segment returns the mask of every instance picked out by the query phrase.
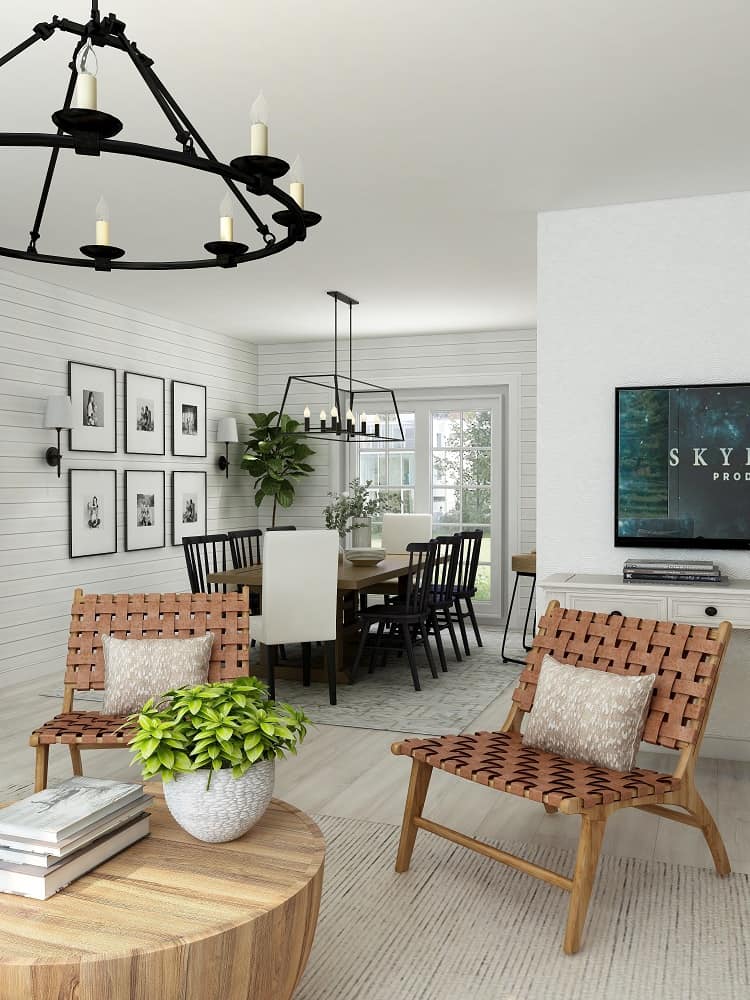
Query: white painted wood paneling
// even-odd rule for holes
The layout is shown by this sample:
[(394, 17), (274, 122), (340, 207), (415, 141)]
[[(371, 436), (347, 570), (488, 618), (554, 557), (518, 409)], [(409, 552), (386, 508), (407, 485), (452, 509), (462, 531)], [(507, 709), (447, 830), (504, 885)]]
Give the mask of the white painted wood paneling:
[[(521, 548), (525, 551), (535, 546), (536, 466), (536, 330), (456, 334), (429, 334), (355, 340), (353, 350), (354, 376), (387, 386), (397, 379), (421, 380), (426, 389), (438, 385), (449, 387), (452, 379), (481, 374), (476, 384), (502, 381), (502, 376), (516, 375), (520, 382), (520, 416), (515, 430), (520, 450), (520, 488), (518, 497)], [(332, 371), (332, 341), (296, 342), (258, 345), (259, 408), (263, 410), (278, 409), (288, 376)], [(288, 512), (281, 512), (280, 523), (294, 523), (301, 527), (320, 527), (329, 488), (329, 456), (340, 450), (342, 445), (320, 442), (315, 460), (316, 473), (300, 486), (295, 506)], [(324, 400), (304, 388), (289, 398), (288, 411), (301, 417), (304, 404), (310, 403), (314, 422)], [(348, 353), (340, 344), (339, 365), (347, 371)], [(270, 509), (261, 509), (261, 523), (267, 523)]]
[[(171, 471), (204, 469), (208, 474), (208, 531), (254, 526), (257, 522), (249, 477), (238, 468), (243, 445), (232, 446), (229, 481), (215, 464), (224, 447), (215, 442), (217, 420), (224, 415), (236, 416), (242, 441), (257, 397), (257, 352), (254, 345), (185, 325), (0, 269), (0, 565), (0, 675), (39, 674), (55, 668), (63, 671), (71, 596), (76, 585), (93, 592), (188, 590), (182, 549), (171, 545)], [(44, 462), (44, 450), (55, 441), (55, 432), (41, 427), (46, 396), (67, 392), (67, 360), (89, 362), (117, 369), (117, 454), (68, 452), (67, 432), (63, 434), (63, 475), (61, 479)], [(72, 559), (68, 558), (68, 468), (114, 468), (118, 470), (118, 554)], [(166, 408), (167, 440), (165, 457), (124, 454), (124, 374), (127, 370), (164, 377), (167, 384)], [(164, 469), (166, 473), (166, 545), (165, 549), (124, 552), (124, 469)], [(207, 385), (208, 453), (206, 458), (172, 457), (170, 438), (170, 383), (173, 378)], [(103, 290), (119, 276), (102, 274)], [(168, 276), (154, 275), (154, 281), (169, 281)]]

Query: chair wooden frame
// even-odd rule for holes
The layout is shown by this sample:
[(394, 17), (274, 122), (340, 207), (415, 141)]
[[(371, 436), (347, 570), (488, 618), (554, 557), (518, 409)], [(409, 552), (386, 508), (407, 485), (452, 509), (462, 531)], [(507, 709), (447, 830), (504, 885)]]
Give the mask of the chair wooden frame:
[(82, 774), (81, 750), (121, 748), (127, 746), (131, 733), (123, 727), (124, 717), (74, 710), (75, 691), (103, 690), (105, 685), (102, 634), (108, 634), (120, 639), (165, 638), (188, 638), (213, 632), (214, 638), (209, 666), (209, 681), (214, 682), (249, 675), (249, 609), (247, 593), (83, 595), (83, 589), (75, 589), (72, 605), (62, 712), (31, 733), (30, 744), (36, 750), (35, 791), (46, 788), (50, 745), (68, 745), (74, 775)]
[[(560, 608), (559, 602), (551, 601), (541, 622), (513, 697), (513, 705), (500, 733), (405, 741), (393, 744), (392, 753), (413, 758), (395, 871), (408, 871), (418, 830), (425, 830), (568, 891), (571, 895), (563, 948), (570, 955), (579, 950), (607, 820), (622, 808), (632, 807), (697, 828), (704, 836), (719, 875), (730, 874), (730, 863), (719, 831), (695, 784), (695, 767), (720, 672), (721, 663), (731, 635), (731, 623), (724, 621), (715, 628), (652, 621)], [(564, 662), (624, 674), (657, 674), (643, 740), (680, 751), (672, 775), (637, 769), (627, 773), (614, 772), (522, 747), (520, 736), (523, 717), (532, 707), (542, 660), (547, 653)], [(568, 877), (515, 856), (423, 817), (423, 808), (434, 767), (541, 803), (548, 813), (579, 814), (582, 822), (573, 877)]]

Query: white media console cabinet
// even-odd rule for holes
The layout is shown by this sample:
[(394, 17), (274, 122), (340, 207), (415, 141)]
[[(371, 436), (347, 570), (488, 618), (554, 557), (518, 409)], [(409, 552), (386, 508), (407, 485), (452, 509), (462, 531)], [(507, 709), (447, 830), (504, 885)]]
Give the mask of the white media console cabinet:
[(624, 583), (621, 577), (612, 575), (557, 574), (549, 577), (539, 584), (541, 592), (538, 607), (543, 610), (549, 600), (558, 600), (563, 607), (607, 613), (619, 612), (626, 616), (713, 626), (726, 619), (733, 624), (732, 637), (724, 661), (701, 752), (701, 756), (750, 761), (750, 580), (730, 579), (721, 584)]

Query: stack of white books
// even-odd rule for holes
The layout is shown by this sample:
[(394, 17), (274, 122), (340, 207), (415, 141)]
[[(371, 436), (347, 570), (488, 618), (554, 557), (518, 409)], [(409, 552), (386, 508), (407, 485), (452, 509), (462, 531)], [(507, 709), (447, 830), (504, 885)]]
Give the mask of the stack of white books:
[(57, 787), (38, 792), (0, 810), (0, 891), (22, 895), (41, 900), (48, 898), (71, 882), (149, 834), (149, 815), (144, 811), (152, 799), (144, 793), (143, 785), (79, 776), (67, 780)]

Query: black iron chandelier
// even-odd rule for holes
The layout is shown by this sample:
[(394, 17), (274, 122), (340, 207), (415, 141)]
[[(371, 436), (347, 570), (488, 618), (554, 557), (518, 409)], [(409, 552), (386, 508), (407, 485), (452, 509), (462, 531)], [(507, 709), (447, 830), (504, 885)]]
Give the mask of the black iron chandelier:
[[(308, 228), (317, 224), (322, 216), (304, 208), (304, 187), (298, 158), (289, 194), (274, 184), (290, 170), (288, 162), (268, 154), (267, 112), (262, 94), (252, 107), (249, 155), (237, 157), (228, 164), (220, 162), (156, 74), (153, 59), (144, 54), (125, 34), (125, 24), (113, 13), (101, 18), (98, 0), (93, 0), (90, 20), (84, 25), (56, 15), (50, 21), (34, 25), (32, 35), (0, 58), (0, 68), (39, 40), (48, 41), (58, 30), (78, 36), (70, 65), (71, 72), (62, 108), (51, 116), (58, 133), (0, 133), (0, 147), (50, 147), (50, 157), (26, 251), (0, 246), (0, 256), (55, 264), (108, 270), (161, 270), (228, 267), (276, 254), (305, 239)], [(110, 243), (108, 210), (102, 197), (96, 209), (96, 243), (80, 247), (80, 256), (61, 256), (41, 253), (37, 246), (50, 189), (60, 151), (70, 149), (79, 155), (98, 156), (102, 153), (141, 157), (218, 175), (254, 224), (263, 244), (255, 249), (233, 239), (232, 206), (228, 194), (220, 208), (220, 239), (203, 245), (210, 256), (198, 259), (139, 261), (122, 260), (126, 251)], [(114, 139), (123, 127), (121, 120), (97, 108), (95, 47), (108, 47), (126, 53), (173, 129), (179, 150)], [(254, 197), (271, 197), (280, 207), (271, 217), (287, 234), (278, 239), (240, 190), (242, 186)]]
[[(371, 440), (403, 442), (405, 438), (395, 394), (392, 389), (352, 377), (352, 308), (360, 302), (343, 292), (332, 290), (326, 293), (334, 299), (334, 369), (332, 373), (288, 376), (277, 423), (281, 424), (290, 391), (306, 384), (324, 389), (327, 397), (319, 414), (319, 422), (314, 422), (309, 404), (304, 406), (301, 435), (344, 442)], [(349, 375), (339, 374), (338, 357), (338, 308), (340, 302), (348, 307), (348, 335)], [(376, 413), (368, 415), (363, 409), (358, 409), (358, 401), (364, 396), (369, 403), (375, 401)], [(388, 423), (381, 425), (381, 416), (388, 422), (389, 414), (393, 416), (394, 426), (392, 435)], [(330, 400), (334, 401), (329, 413), (326, 408)], [(378, 406), (377, 400), (382, 400), (384, 407)]]

